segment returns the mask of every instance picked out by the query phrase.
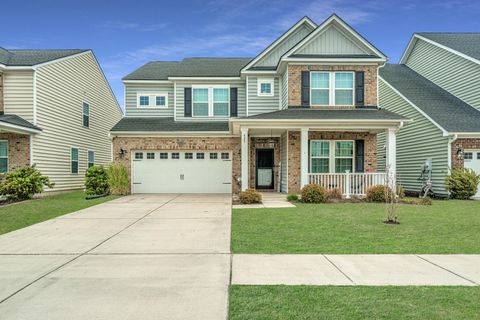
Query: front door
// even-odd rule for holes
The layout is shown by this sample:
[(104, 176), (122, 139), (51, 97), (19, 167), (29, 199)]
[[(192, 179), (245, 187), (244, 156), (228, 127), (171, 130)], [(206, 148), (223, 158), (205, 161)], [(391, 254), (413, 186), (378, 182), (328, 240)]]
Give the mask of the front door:
[(256, 149), (256, 189), (274, 189), (274, 149)]
[[(480, 150), (465, 150), (464, 153), (464, 167), (470, 169), (474, 171), (478, 174), (480, 174)], [(480, 198), (480, 183), (478, 186), (476, 195), (473, 196), (476, 198)]]

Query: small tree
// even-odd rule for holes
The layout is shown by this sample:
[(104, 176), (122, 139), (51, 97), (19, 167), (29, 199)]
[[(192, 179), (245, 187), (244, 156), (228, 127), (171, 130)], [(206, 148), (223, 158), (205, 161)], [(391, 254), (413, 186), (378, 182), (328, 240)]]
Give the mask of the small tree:
[(53, 187), (55, 183), (50, 183), (48, 176), (42, 176), (39, 170), (34, 166), (26, 166), (9, 173), (5, 174), (3, 182), (0, 185), (0, 194), (6, 196), (8, 200), (15, 201), (20, 201), (33, 198), (34, 194), (41, 193), (46, 185), (48, 187)]
[(390, 165), (387, 165), (385, 178), (384, 185), (384, 193), (385, 205), (386, 219), (384, 222), (388, 224), (399, 224), (397, 210), (400, 197), (399, 193), (400, 189), (396, 184), (396, 175), (391, 169)]

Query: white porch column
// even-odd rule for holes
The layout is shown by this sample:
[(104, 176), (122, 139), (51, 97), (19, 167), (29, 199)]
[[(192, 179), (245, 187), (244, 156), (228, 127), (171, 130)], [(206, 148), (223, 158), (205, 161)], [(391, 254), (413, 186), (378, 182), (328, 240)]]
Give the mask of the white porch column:
[(241, 128), (241, 190), (244, 191), (248, 189), (249, 165), (249, 147), (248, 128)]
[(389, 176), (388, 180), (390, 184), (392, 189), (395, 189), (396, 185), (395, 181), (396, 179), (396, 129), (387, 129), (386, 132), (386, 172)]
[(308, 129), (304, 128), (301, 129), (300, 142), (301, 147), (300, 150), (300, 163), (301, 173), (300, 177), (301, 187), (302, 188), (307, 184), (309, 183), (308, 178)]

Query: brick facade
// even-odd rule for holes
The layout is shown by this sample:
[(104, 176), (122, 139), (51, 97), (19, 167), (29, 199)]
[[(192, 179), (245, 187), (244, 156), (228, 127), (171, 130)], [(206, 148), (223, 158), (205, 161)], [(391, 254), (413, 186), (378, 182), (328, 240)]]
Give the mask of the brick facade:
[(451, 154), (452, 164), (452, 168), (457, 169), (455, 168), (463, 169), (464, 167), (464, 162), (463, 158), (458, 160), (457, 153), (458, 148), (460, 148), (465, 151), (466, 150), (480, 150), (480, 138), (461, 138), (452, 142)]
[[(232, 189), (234, 193), (238, 193), (241, 188), (240, 177), (241, 179), (241, 166), (240, 137), (210, 138), (188, 138), (144, 137), (115, 137), (113, 140), (113, 158), (115, 162), (123, 162), (129, 170), (129, 176), (131, 180), (131, 159), (132, 151), (145, 150), (205, 150), (232, 151)], [(123, 157), (120, 156), (120, 149), (123, 149), (125, 152)]]
[[(335, 132), (309, 131), (309, 140), (364, 140), (364, 168), (365, 172), (376, 172), (377, 168), (377, 152), (376, 148), (377, 144), (376, 134), (372, 134), (363, 132)], [(301, 186), (300, 179), (300, 131), (290, 131), (288, 135), (288, 189), (289, 193), (300, 193)]]
[(249, 184), (250, 188), (255, 188), (256, 182), (256, 149), (274, 149), (274, 190), (278, 190), (280, 179), (279, 173), (280, 167), (280, 143), (279, 138), (250, 137), (250, 154), (249, 173), (250, 179)]
[(0, 133), (0, 140), (8, 140), (8, 170), (13, 171), (22, 167), (30, 165), (30, 140), (29, 135), (25, 135), (10, 133)]
[[(295, 65), (288, 65), (288, 106), (301, 106), (301, 75), (302, 71), (364, 71), (365, 93), (364, 91), (365, 106), (377, 106), (378, 102), (377, 97), (377, 65), (358, 66), (352, 65)], [(350, 106), (330, 106), (324, 108), (353, 108)]]

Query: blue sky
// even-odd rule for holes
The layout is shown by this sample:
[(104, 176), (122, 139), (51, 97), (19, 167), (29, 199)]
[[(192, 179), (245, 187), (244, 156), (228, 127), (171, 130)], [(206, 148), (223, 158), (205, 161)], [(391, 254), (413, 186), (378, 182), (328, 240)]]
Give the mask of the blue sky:
[(480, 31), (480, 3), (476, 0), (419, 0), (391, 1), (369, 0), (358, 1), (342, 0), (323, 1), (317, 0), (278, 1), (272, 0), (259, 0), (149, 1), (141, 0), (93, 1), (89, 0), (75, 1), (61, 1), (23, 0), (0, 5), (4, 9), (8, 9), (8, 14), (3, 14), (0, 20), (0, 46), (7, 48), (89, 48), (93, 49), (121, 105), (123, 106), (123, 89), (121, 78), (148, 61), (155, 60), (179, 60), (185, 57), (225, 56), (230, 57), (253, 57), (304, 15), (309, 16), (318, 24), (334, 11), (390, 57), (390, 63), (398, 61), (413, 31)]

